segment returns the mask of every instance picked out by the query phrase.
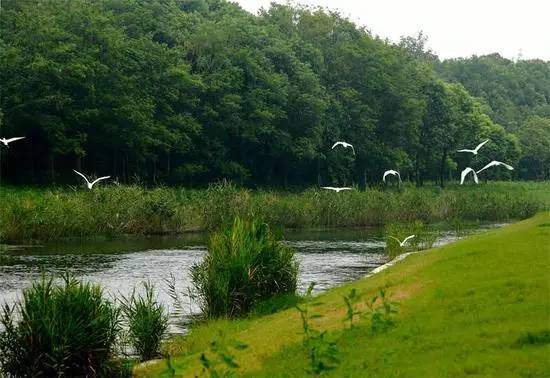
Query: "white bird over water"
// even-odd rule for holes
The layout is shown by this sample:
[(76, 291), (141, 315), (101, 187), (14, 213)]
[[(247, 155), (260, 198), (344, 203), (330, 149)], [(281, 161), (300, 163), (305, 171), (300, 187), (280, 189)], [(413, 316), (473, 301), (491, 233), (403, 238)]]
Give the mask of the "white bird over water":
[(457, 152), (469, 152), (475, 154), (473, 155), (477, 155), (480, 148), (490, 140), (488, 139), (476, 146), (476, 148), (472, 150), (470, 149), (465, 149), (457, 150)]
[(107, 176), (101, 177), (92, 182), (90, 182), (86, 176), (79, 172), (75, 170), (73, 170), (76, 174), (80, 175), (86, 181), (88, 189), (90, 189), (91, 190), (95, 184), (102, 180), (104, 180), (110, 178), (110, 176)]
[(8, 139), (4, 138), (1, 138), (0, 141), (2, 143), (7, 147), (9, 147), (9, 143), (13, 142), (18, 140), (25, 139), (25, 137), (15, 137), (13, 138)]
[(337, 193), (341, 191), (348, 190), (352, 190), (355, 188), (347, 187), (320, 187), (323, 189), (336, 191)]
[(355, 154), (355, 151), (353, 145), (349, 143), (343, 141), (339, 141), (335, 143), (334, 144), (332, 147), (333, 150), (336, 146), (341, 145), (345, 148), (351, 148), (354, 154)]
[(497, 166), (501, 165), (505, 167), (505, 168), (509, 170), (513, 170), (514, 168), (511, 166), (502, 162), (493, 160), (477, 172), (478, 174), (484, 170), (493, 166)]
[(478, 183), (478, 177), (475, 170), (469, 167), (468, 167), (464, 169), (461, 174), (461, 180), (460, 185), (463, 185), (465, 178), (470, 172), (473, 174), (474, 180), (477, 185)]
[(396, 238), (392, 236), (388, 236), (388, 237), (393, 239), (397, 241), (399, 243), (400, 247), (402, 247), (406, 244), (408, 240), (414, 238), (415, 236), (416, 235), (411, 235), (407, 237), (401, 242)]
[(401, 182), (401, 178), (399, 172), (394, 170), (388, 170), (384, 172), (383, 177), (383, 181), (385, 184), (386, 176), (389, 175), (394, 175), (398, 177), (400, 182)]

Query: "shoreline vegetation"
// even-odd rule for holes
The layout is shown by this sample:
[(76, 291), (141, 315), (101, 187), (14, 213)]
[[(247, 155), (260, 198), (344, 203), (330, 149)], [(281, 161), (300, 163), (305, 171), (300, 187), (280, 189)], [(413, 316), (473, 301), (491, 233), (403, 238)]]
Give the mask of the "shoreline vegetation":
[(279, 306), (279, 312), (258, 314), (237, 320), (217, 319), (196, 325), (189, 334), (171, 339), (165, 347), (165, 358), (136, 366), (133, 370), (134, 377), (165, 376), (184, 377), (212, 373), (254, 377), (298, 376), (304, 375), (353, 376), (367, 373), (372, 377), (439, 376), (449, 375), (457, 377), (473, 375), (492, 376), (546, 376), (550, 370), (547, 354), (550, 343), (550, 330), (546, 321), (549, 317), (546, 247), (549, 238), (550, 212), (544, 212), (526, 220), (418, 254), (413, 254), (382, 272), (330, 290), (318, 296), (301, 298), (297, 306)]
[(550, 209), (550, 182), (490, 182), (475, 187), (451, 185), (443, 189), (427, 186), (418, 188), (408, 184), (400, 188), (370, 188), (365, 191), (354, 190), (343, 193), (335, 193), (316, 188), (312, 188), (297, 192), (243, 189), (225, 181), (202, 189), (161, 187), (149, 189), (138, 186), (116, 186), (100, 187), (92, 191), (69, 189), (45, 189), (2, 187), (0, 191), (2, 206), (0, 213), (0, 243), (27, 242), (43, 242), (62, 238), (81, 237), (112, 237), (128, 235), (179, 234), (191, 231), (212, 231), (230, 223), (235, 217), (260, 219), (275, 228), (295, 229), (381, 226), (387, 223), (420, 221), (424, 223), (466, 221), (506, 221), (528, 218), (537, 212)]

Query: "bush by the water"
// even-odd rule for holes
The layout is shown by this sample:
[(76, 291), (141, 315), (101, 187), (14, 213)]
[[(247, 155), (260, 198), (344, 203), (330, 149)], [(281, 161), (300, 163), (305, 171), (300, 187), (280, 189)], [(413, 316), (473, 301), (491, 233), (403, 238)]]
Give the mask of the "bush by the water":
[(105, 299), (102, 290), (99, 286), (80, 282), (67, 275), (61, 284), (56, 284), (52, 278), (43, 278), (24, 291), (22, 299), (12, 307), (5, 305), (0, 320), (4, 330), (0, 332), (0, 372), (8, 376), (27, 377), (43, 376), (49, 377), (102, 376), (115, 376), (109, 369), (120, 328), (120, 312), (112, 303)]
[(192, 268), (192, 278), (203, 308), (204, 314), (209, 317), (224, 316), (232, 317), (248, 313), (254, 304), (277, 295), (294, 293), (296, 289), (298, 266), (293, 250), (276, 239), (267, 224), (257, 221), (248, 221), (236, 218), (226, 230), (213, 234), (208, 245), (208, 252), (203, 261)]
[(168, 327), (168, 315), (164, 307), (156, 300), (154, 286), (148, 282), (143, 282), (144, 294), (138, 294), (134, 293), (128, 298), (123, 298), (122, 305), (122, 310), (128, 322), (128, 331), (130, 344), (139, 356), (142, 361), (150, 360), (160, 355), (160, 346), (162, 339), (166, 332)]

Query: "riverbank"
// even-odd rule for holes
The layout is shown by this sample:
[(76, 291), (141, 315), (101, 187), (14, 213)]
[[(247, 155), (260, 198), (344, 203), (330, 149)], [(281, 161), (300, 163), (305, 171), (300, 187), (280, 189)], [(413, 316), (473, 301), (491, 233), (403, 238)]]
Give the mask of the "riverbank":
[[(309, 307), (310, 313), (322, 315), (310, 320), (310, 325), (316, 329), (329, 332), (338, 361), (325, 375), (336, 376), (417, 377), (432, 376), (549, 376), (550, 330), (548, 324), (550, 313), (548, 273), (549, 269), (550, 213), (546, 212), (524, 221), (425, 252), (413, 255), (378, 274), (332, 290), (300, 305)], [(302, 323), (298, 310), (290, 309), (270, 315), (234, 321), (219, 320), (196, 326), (189, 335), (172, 340), (167, 348), (171, 356), (169, 369), (165, 359), (136, 367), (135, 375), (139, 377), (174, 376), (194, 376), (202, 371), (201, 354), (212, 358), (212, 339), (236, 340), (247, 345), (246, 349), (224, 347), (238, 367), (228, 368), (240, 376), (268, 377), (279, 376), (303, 376), (309, 365), (309, 355), (303, 344)], [(344, 321), (346, 310), (342, 297), (354, 289), (370, 298), (382, 288), (386, 290), (391, 300), (397, 302), (394, 324), (384, 332), (372, 332), (372, 318), (357, 319), (352, 329)], [(356, 310), (367, 312), (364, 304), (359, 301)]]
[(67, 237), (82, 237), (161, 234), (176, 234), (192, 231), (211, 230), (231, 220), (236, 216), (260, 218), (274, 227), (291, 228), (380, 226), (388, 223), (420, 220), (427, 223), (434, 222), (474, 221), (493, 222), (527, 218), (539, 211), (550, 209), (550, 182), (491, 182), (478, 185), (418, 188), (406, 185), (400, 190), (378, 188), (338, 193), (312, 188), (299, 193), (240, 189), (230, 184), (219, 184), (203, 190), (193, 190), (181, 188), (162, 188), (148, 189), (137, 186), (112, 186), (98, 187), (92, 191), (67, 189), (1, 188), (0, 193), (2, 208), (0, 215), (0, 242), (38, 242)]

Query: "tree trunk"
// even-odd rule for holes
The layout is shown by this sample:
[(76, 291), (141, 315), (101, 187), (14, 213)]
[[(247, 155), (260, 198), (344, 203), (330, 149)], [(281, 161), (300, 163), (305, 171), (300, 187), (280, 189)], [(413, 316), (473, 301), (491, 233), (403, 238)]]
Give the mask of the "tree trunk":
[(448, 152), (444, 151), (441, 158), (439, 175), (440, 181), (440, 185), (443, 189), (444, 185), (444, 173), (447, 154), (447, 153)]
[(53, 152), (50, 152), (49, 157), (49, 164), (50, 178), (51, 182), (55, 187), (56, 182), (55, 181), (55, 156)]

